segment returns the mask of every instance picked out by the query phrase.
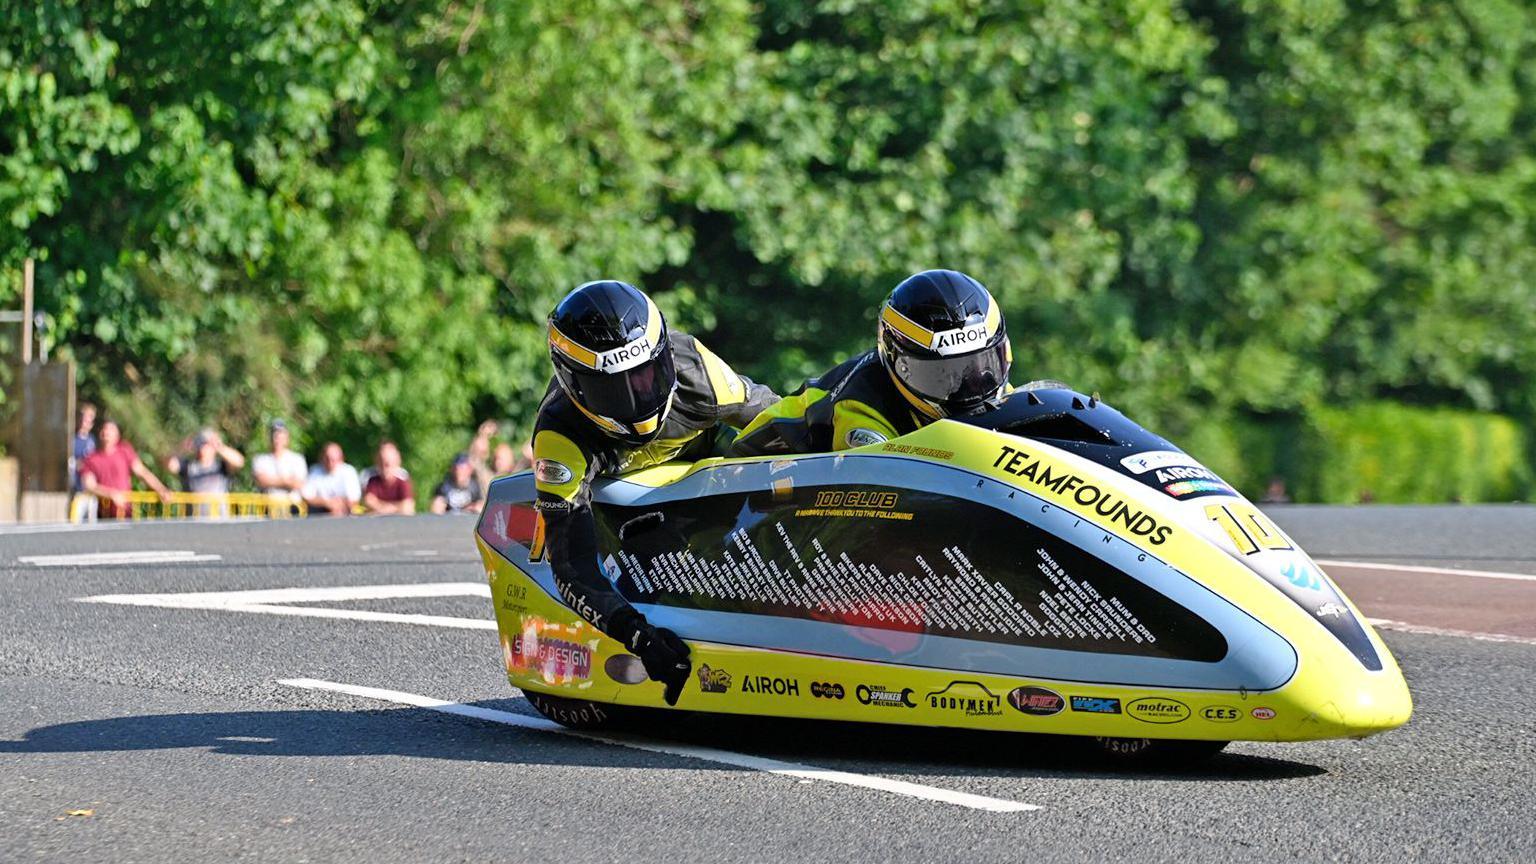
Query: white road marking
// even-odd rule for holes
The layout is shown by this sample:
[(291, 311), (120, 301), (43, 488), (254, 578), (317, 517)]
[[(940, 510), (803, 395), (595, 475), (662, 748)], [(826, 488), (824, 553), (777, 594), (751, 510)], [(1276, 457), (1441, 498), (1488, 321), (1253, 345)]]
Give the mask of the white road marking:
[(489, 585), (478, 582), (450, 582), (386, 585), (267, 589), (219, 592), (196, 592), (188, 593), (100, 595), (75, 599), (85, 602), (168, 608), (230, 611), (290, 616), (396, 623), (466, 629), (496, 630), (496, 623), (492, 619), (287, 605), (282, 604), (413, 598), (468, 596), (490, 597)]
[(1364, 562), (1319, 559), (1314, 562), (1323, 567), (1339, 567), (1369, 570), (1397, 571), (1438, 575), (1464, 576), (1517, 581), (1536, 581), (1536, 574), (1472, 570)]
[(30, 564), (40, 567), (77, 567), (123, 565), (131, 566), (149, 564), (184, 563), (222, 560), (218, 554), (199, 554), (192, 550), (144, 550), (77, 554), (26, 556), (17, 559), (19, 563)]
[(1529, 645), (1536, 645), (1536, 639), (1502, 634), (1476, 632), (1412, 624), (1412, 623), (1386, 619), (1367, 618), (1368, 622), (1378, 628), (1410, 633), (1453, 637), (1500, 643), (1509, 643)]
[(1041, 809), (1036, 805), (983, 796), (903, 781), (839, 771), (706, 747), (620, 738), (569, 729), (546, 719), (437, 699), (419, 694), (304, 678), (279, 680), (280, 684), (299, 688), (328, 691), (411, 706), (532, 730), (561, 734), (606, 744), (718, 763), (811, 781), (820, 781), (864, 788), (992, 812), (1023, 812)]
[(117, 530), (124, 530), (132, 525), (128, 522), (96, 522), (92, 523), (32, 523), (0, 526), (0, 536), (54, 533), (76, 533)]

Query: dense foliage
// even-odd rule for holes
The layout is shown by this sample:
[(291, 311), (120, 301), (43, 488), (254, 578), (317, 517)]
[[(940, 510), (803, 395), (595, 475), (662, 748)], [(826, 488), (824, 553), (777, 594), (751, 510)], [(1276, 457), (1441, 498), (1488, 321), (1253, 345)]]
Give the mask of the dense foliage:
[[(504, 416), (523, 428), (546, 383), (541, 320), (565, 289), (599, 274), (632, 280), (741, 369), (785, 389), (870, 342), (875, 304), (908, 271), (938, 264), (972, 271), (1003, 300), (1017, 351), (1017, 380), (1054, 376), (1091, 390), (1226, 468), (1241, 428), (1328, 428), (1329, 412), (1377, 399), (1536, 418), (1536, 9), (1507, 0), (1268, 0), (1021, 2), (994, 0), (654, 3), (643, 0), (267, 0), (57, 0), (0, 9), (0, 307), (10, 306), (22, 257), (35, 256), (55, 348), (80, 362), (83, 391), (125, 419), (140, 445), (161, 449), (205, 421), (255, 442), (263, 417), (293, 417), (309, 440), (400, 438), (411, 464), (435, 471), (480, 416)], [(1299, 475), (1306, 495), (1349, 496)], [(1505, 446), (1524, 464), (1519, 429)]]

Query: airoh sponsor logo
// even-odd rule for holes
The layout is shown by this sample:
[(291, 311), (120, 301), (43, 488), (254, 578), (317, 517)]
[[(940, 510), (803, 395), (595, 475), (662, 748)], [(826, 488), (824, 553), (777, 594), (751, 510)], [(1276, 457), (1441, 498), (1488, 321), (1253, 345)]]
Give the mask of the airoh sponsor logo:
[(748, 693), (781, 696), (798, 696), (800, 691), (797, 679), (762, 675), (749, 675), (741, 677), (741, 692)]
[(599, 354), (597, 358), (597, 368), (601, 371), (619, 371), (631, 367), (648, 358), (653, 351), (653, 344), (649, 338), (643, 338), (623, 346)]
[(984, 324), (960, 329), (940, 332), (935, 335), (933, 348), (941, 354), (952, 353), (963, 350), (980, 347), (988, 341), (991, 335)]

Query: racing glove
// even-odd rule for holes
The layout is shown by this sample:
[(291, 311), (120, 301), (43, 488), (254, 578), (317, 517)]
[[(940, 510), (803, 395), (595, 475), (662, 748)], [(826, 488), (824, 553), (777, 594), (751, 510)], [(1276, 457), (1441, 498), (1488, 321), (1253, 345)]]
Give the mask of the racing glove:
[(669, 706), (676, 704), (691, 671), (690, 648), (672, 630), (654, 627), (636, 612), (633, 619), (623, 618), (615, 622), (614, 630), (627, 630), (627, 634), (613, 633), (617, 636), (623, 635), (623, 642), (629, 651), (640, 658), (649, 678), (664, 684), (664, 699)]

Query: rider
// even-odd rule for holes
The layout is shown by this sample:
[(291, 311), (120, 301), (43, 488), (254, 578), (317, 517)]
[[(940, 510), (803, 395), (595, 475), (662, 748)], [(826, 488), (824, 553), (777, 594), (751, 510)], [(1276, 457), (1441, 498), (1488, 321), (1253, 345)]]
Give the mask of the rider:
[(986, 288), (969, 276), (953, 270), (927, 270), (908, 277), (895, 288), (881, 309), (877, 348), (843, 362), (761, 414), (743, 430), (732, 446), (737, 455), (758, 455), (835, 451), (878, 443), (908, 433), (936, 419), (979, 412), (995, 405), (1009, 392), (1008, 376), (1012, 357), (1001, 310)]
[(654, 627), (620, 595), (601, 569), (590, 496), (590, 481), (675, 459), (698, 459), (709, 455), (719, 425), (742, 426), (779, 398), (768, 388), (738, 374), (691, 335), (669, 330), (656, 304), (640, 290), (624, 282), (605, 280), (581, 284), (559, 303), (548, 320), (548, 338), (555, 374), (537, 414), (533, 443), (539, 524), (532, 557), (547, 556), (561, 597), (577, 613), (640, 657), (650, 678), (665, 683), (667, 703), (675, 704), (689, 673), (688, 646), (670, 630)]

